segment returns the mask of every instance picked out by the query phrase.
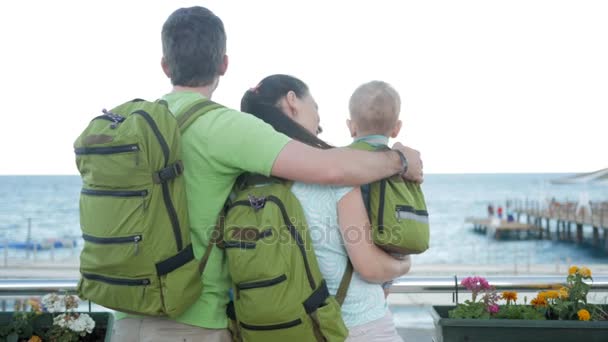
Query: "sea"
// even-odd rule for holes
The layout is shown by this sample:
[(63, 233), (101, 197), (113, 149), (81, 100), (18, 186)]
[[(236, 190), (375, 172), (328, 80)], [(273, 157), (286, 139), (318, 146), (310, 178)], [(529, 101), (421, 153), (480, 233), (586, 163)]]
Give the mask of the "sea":
[[(593, 201), (608, 201), (608, 185), (579, 184), (573, 185), (555, 185), (550, 182), (570, 174), (427, 174), (422, 186), (427, 203), (431, 229), (431, 246), (424, 254), (413, 256), (416, 264), (507, 264), (517, 262), (537, 264), (573, 263), (580, 264), (608, 264), (608, 254), (600, 249), (592, 247), (590, 243), (580, 245), (552, 240), (496, 240), (492, 237), (474, 232), (471, 224), (465, 222), (466, 217), (487, 217), (487, 204), (506, 208), (506, 200), (526, 202), (535, 201), (546, 204), (552, 198), (558, 201), (577, 201), (583, 194)], [(77, 246), (82, 246), (79, 224), (79, 195), (82, 183), (79, 176), (0, 176), (0, 250), (8, 242), (23, 242), (28, 239), (33, 242), (64, 241), (75, 241)], [(587, 226), (585, 230), (586, 238), (590, 239), (591, 229)]]

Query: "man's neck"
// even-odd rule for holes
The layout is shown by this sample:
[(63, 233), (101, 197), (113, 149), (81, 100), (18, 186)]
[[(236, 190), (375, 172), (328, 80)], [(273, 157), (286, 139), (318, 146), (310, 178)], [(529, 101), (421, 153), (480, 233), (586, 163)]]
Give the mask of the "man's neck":
[(196, 87), (174, 86), (172, 90), (173, 93), (178, 92), (195, 92), (200, 94), (208, 99), (212, 99), (211, 98), (215, 89), (215, 87), (213, 84), (208, 86)]

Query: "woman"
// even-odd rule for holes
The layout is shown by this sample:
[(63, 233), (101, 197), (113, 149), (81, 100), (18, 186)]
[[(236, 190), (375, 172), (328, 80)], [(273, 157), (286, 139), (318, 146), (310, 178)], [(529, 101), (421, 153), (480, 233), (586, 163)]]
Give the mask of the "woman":
[[(393, 279), (408, 272), (410, 267), (410, 257), (400, 260), (393, 258), (374, 245), (371, 240), (370, 225), (368, 217), (359, 188), (325, 186), (312, 184), (296, 183), (292, 186), (292, 191), (301, 203), (309, 227), (320, 269), (326, 281), (330, 293), (335, 296), (346, 267), (349, 258), (355, 270), (342, 307), (343, 320), (349, 329), (348, 341), (403, 341), (397, 333), (380, 284)], [(296, 78), (286, 75), (273, 75), (263, 79), (256, 87), (247, 91), (241, 100), (241, 111), (252, 114), (273, 126), (276, 130), (304, 143), (320, 148), (332, 148), (316, 136), (320, 130), (318, 108), (305, 83)]]

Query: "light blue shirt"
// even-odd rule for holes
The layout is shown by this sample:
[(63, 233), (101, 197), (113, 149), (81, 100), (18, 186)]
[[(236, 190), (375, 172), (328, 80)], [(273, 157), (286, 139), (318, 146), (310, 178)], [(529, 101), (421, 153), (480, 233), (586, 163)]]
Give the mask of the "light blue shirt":
[[(301, 204), (307, 221), (320, 270), (326, 281), (330, 294), (335, 295), (345, 271), (348, 257), (343, 242), (338, 223), (337, 204), (342, 197), (354, 189), (350, 187), (339, 187), (300, 183), (296, 182), (292, 187), (292, 191)], [(388, 309), (381, 285), (367, 282), (355, 271), (348, 289), (346, 298), (342, 306), (342, 314), (345, 324), (349, 328), (374, 321), (383, 318), (386, 314)]]
[(354, 138), (354, 142), (363, 141), (375, 146), (384, 145), (388, 145), (389, 138), (383, 135), (366, 135), (368, 136), (359, 137), (355, 139)]

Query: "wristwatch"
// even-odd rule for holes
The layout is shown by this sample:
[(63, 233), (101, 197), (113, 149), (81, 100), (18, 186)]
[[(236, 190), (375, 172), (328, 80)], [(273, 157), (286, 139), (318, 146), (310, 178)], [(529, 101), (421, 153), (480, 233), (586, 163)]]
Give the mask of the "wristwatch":
[(398, 174), (402, 175), (406, 173), (408, 169), (408, 163), (407, 159), (403, 153), (403, 152), (397, 149), (391, 149), (394, 151), (398, 154), (401, 161), (401, 165), (402, 169), (400, 173)]

